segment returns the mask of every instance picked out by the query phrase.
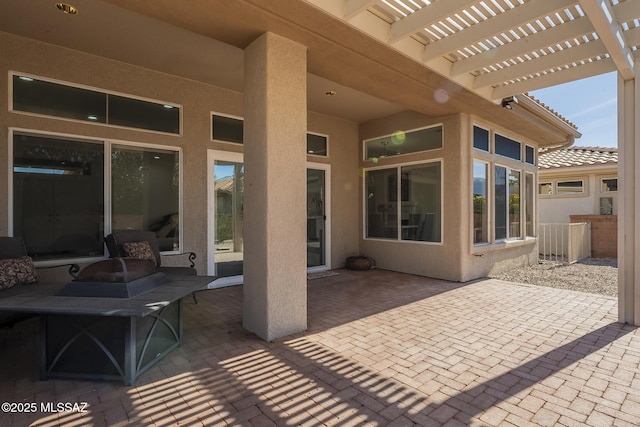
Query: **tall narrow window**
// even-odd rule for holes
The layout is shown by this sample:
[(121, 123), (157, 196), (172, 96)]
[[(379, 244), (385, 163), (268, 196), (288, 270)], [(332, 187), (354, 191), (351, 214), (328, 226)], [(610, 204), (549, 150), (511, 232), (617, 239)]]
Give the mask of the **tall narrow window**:
[(480, 127), (474, 126), (473, 129), (473, 144), (474, 148), (482, 150), (488, 152), (489, 150), (489, 131)]
[(508, 210), (507, 205), (507, 172), (506, 168), (499, 166), (495, 166), (494, 191), (495, 231), (495, 240), (503, 240), (507, 238), (507, 214)]
[(526, 194), (525, 203), (525, 209), (526, 231), (526, 237), (535, 237), (534, 218), (535, 218), (534, 207), (534, 175), (528, 172), (526, 175), (525, 196)]
[(398, 234), (397, 213), (398, 191), (397, 168), (385, 169), (367, 171), (365, 178), (366, 180), (366, 204), (367, 208), (366, 229), (366, 237), (373, 238), (386, 238), (397, 239)]
[(440, 230), (441, 180), (440, 162), (428, 164), (401, 167), (401, 183), (400, 187), (401, 201), (401, 240), (409, 240), (433, 242), (441, 242)]
[(24, 239), (28, 254), (36, 260), (103, 256), (104, 176), (104, 144), (71, 139), (21, 134), (13, 134), (13, 235)]
[(522, 237), (521, 224), (521, 172), (510, 169), (508, 177), (509, 214), (509, 231), (508, 238), (514, 239)]
[(474, 244), (483, 243), (488, 243), (488, 208), (487, 204), (488, 200), (488, 164), (480, 161), (475, 160), (473, 167), (473, 206)]
[(161, 251), (179, 250), (180, 235), (179, 224), (179, 154), (175, 151), (117, 145), (112, 148), (112, 213), (113, 229), (140, 229), (154, 231), (158, 237)]

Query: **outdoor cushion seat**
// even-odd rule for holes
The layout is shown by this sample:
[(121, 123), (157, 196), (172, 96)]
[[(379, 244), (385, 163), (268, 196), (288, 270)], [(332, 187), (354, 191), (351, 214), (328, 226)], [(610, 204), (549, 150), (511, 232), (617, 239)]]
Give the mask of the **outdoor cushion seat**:
[[(162, 266), (158, 239), (156, 235), (153, 231), (141, 230), (117, 230), (106, 236), (105, 240), (108, 251), (111, 258), (125, 258), (134, 257), (144, 259), (150, 259), (155, 262), (157, 272), (161, 272), (169, 276), (182, 276), (197, 275), (197, 271), (194, 267), (195, 253), (191, 252), (180, 253), (174, 255), (187, 255), (190, 266)], [(193, 297), (196, 302), (195, 292)], [(167, 256), (172, 256), (175, 254), (168, 254)]]
[[(51, 290), (64, 284), (49, 284), (39, 283), (39, 276), (31, 258), (28, 256), (24, 241), (21, 237), (0, 237), (0, 298), (5, 298), (29, 293), (34, 294), (41, 292), (51, 292)], [(6, 311), (0, 311), (0, 326), (12, 326), (19, 321), (33, 316), (32, 314)], [(40, 268), (46, 268), (69, 267), (69, 274), (74, 278), (80, 267), (76, 264), (65, 264), (61, 265)]]

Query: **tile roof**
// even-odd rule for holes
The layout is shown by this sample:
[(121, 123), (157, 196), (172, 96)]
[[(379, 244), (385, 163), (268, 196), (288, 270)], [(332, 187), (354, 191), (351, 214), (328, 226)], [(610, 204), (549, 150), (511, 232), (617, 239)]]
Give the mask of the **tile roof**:
[(617, 148), (603, 147), (580, 147), (576, 146), (548, 152), (540, 151), (538, 161), (539, 169), (544, 170), (575, 166), (593, 166), (609, 164), (613, 165), (617, 165), (618, 159), (618, 152)]

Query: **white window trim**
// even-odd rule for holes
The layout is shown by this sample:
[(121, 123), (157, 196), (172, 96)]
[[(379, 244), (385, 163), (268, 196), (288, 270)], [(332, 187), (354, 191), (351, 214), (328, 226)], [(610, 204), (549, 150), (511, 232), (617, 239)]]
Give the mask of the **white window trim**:
[[(400, 173), (402, 167), (416, 165), (425, 165), (433, 163), (440, 163), (440, 219), (440, 242), (435, 242), (408, 240), (403, 240), (399, 232), (397, 239), (390, 239), (374, 237), (367, 237), (367, 208), (366, 210), (367, 196), (366, 179), (362, 179), (362, 195), (363, 199), (362, 210), (362, 240), (394, 243), (428, 245), (431, 246), (445, 246), (445, 237), (444, 235), (446, 216), (444, 212), (444, 187), (445, 165), (444, 158), (433, 158), (435, 159), (422, 160), (409, 162), (397, 163), (384, 166), (379, 166), (363, 168), (364, 177), (368, 171), (390, 169), (396, 169), (397, 173)], [(398, 210), (397, 221), (398, 230), (400, 228), (401, 214), (400, 209), (402, 203), (398, 203), (396, 209)], [(400, 184), (400, 180), (398, 180), (398, 187)], [(398, 190), (398, 195), (401, 193)]]
[(244, 141), (241, 143), (216, 139), (214, 139), (213, 134), (213, 120), (214, 116), (224, 117), (232, 119), (241, 120), (244, 124), (244, 117), (230, 114), (213, 111), (210, 111), (209, 120), (209, 132), (210, 136), (209, 137), (210, 141), (223, 144), (228, 144), (232, 146), (239, 147), (244, 147)]
[[(8, 87), (9, 112), (24, 115), (84, 124), (135, 131), (156, 134), (178, 137), (183, 136), (184, 116), (183, 106), (180, 104), (149, 98), (134, 95), (70, 82), (38, 76), (32, 74), (19, 72), (10, 70), (8, 78)], [(171, 106), (179, 109), (179, 132), (175, 133), (158, 131), (134, 127), (117, 125), (106, 123), (95, 122), (42, 114), (15, 110), (13, 106), (13, 76), (22, 76), (71, 87), (89, 90), (96, 92), (124, 97), (132, 99)]]
[[(576, 179), (568, 178), (559, 179), (555, 180), (554, 185), (554, 196), (559, 197), (580, 197), (588, 194), (587, 191), (587, 183), (588, 179), (582, 178), (574, 178)], [(558, 184), (565, 182), (572, 182), (575, 181), (575, 182), (580, 181), (582, 184), (580, 192), (562, 193), (558, 191)]]
[[(479, 158), (472, 158), (471, 189), (471, 193), (472, 199), (470, 227), (471, 231), (471, 243), (474, 248), (481, 247), (485, 247), (491, 245), (492, 240), (492, 227), (493, 209), (491, 201), (493, 199), (492, 194), (492, 177), (491, 170), (492, 172), (491, 162), (487, 160)], [(475, 242), (475, 230), (473, 226), (475, 221), (473, 207), (473, 197), (474, 181), (473, 166), (476, 161), (486, 165), (486, 171), (487, 175), (486, 180), (487, 202), (486, 200), (487, 212), (487, 242)], [(484, 150), (479, 150), (480, 152), (484, 152)]]
[(307, 156), (309, 156), (314, 159), (329, 159), (330, 155), (330, 138), (328, 134), (307, 131), (307, 134), (312, 135), (323, 137), (326, 139), (326, 155), (321, 155), (309, 153), (307, 150)]
[[(183, 176), (183, 153), (181, 147), (134, 142), (123, 140), (101, 138), (79, 135), (38, 130), (24, 128), (10, 127), (8, 131), (8, 178), (7, 182), (8, 188), (8, 235), (13, 236), (14, 219), (13, 214), (14, 210), (13, 177), (13, 156), (14, 134), (18, 133), (22, 134), (58, 138), (68, 138), (81, 141), (100, 143), (104, 146), (104, 216), (103, 223), (105, 236), (112, 232), (111, 161), (112, 146), (116, 145), (164, 150), (178, 152), (179, 172), (179, 194), (178, 198), (179, 220), (179, 230), (184, 230), (183, 223), (184, 219), (183, 192), (184, 181)], [(64, 258), (34, 262), (38, 266), (58, 265), (63, 261), (67, 263), (83, 263), (101, 260), (108, 258), (108, 250), (104, 247), (105, 255), (101, 257)], [(180, 249), (184, 248), (183, 241), (185, 235), (181, 231), (179, 241)], [(161, 254), (169, 254), (180, 253), (180, 251), (162, 251)]]
[[(438, 127), (442, 127), (442, 134), (441, 138), (442, 146), (438, 148), (436, 148), (406, 153), (390, 156), (384, 157), (388, 159), (394, 158), (393, 159), (397, 158), (401, 161), (403, 157), (409, 156), (421, 153), (426, 153), (444, 149), (445, 133), (445, 129), (444, 122), (440, 122), (435, 124), (426, 126), (403, 131), (405, 134)], [(366, 139), (362, 141), (362, 149), (363, 161), (373, 162), (373, 160), (367, 157), (367, 148), (366, 144), (370, 141), (383, 138), (392, 137), (395, 132), (390, 134), (382, 135), (371, 138)]]

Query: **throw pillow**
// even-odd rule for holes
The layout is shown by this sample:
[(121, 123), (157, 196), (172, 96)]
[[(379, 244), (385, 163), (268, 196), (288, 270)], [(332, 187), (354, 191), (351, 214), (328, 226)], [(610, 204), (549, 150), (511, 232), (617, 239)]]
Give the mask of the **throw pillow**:
[(27, 256), (16, 258), (0, 260), (0, 289), (8, 289), (17, 285), (37, 283), (39, 279), (33, 262), (31, 258)]
[(148, 241), (141, 241), (139, 242), (126, 242), (122, 244), (124, 255), (127, 257), (142, 259), (151, 261), (156, 265), (156, 258), (152, 249)]

